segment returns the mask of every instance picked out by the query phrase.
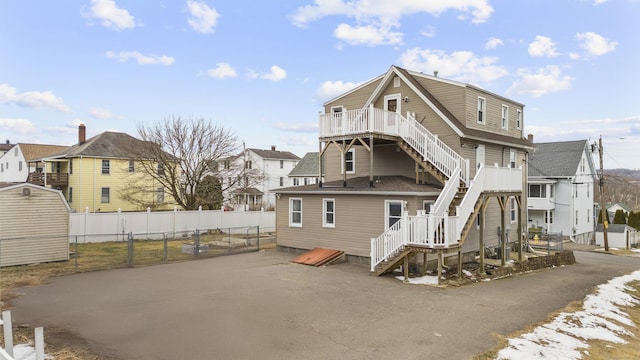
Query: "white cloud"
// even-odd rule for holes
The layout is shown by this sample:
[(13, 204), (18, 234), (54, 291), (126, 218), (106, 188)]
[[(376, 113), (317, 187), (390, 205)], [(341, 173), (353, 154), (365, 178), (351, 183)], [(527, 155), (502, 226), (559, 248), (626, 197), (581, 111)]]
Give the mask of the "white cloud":
[(403, 16), (419, 13), (426, 13), (436, 16), (450, 10), (458, 11), (464, 14), (471, 14), (473, 23), (483, 23), (491, 16), (493, 9), (487, 0), (458, 0), (440, 1), (406, 0), (389, 1), (385, 0), (355, 0), (351, 1), (339, 0), (314, 0), (314, 4), (298, 7), (291, 17), (292, 22), (297, 26), (302, 27), (309, 23), (328, 16), (346, 16), (355, 19), (359, 22), (366, 22), (371, 19), (377, 19), (382, 23), (394, 23)]
[(296, 123), (292, 124), (284, 123), (277, 123), (276, 128), (280, 130), (301, 133), (317, 133), (318, 129), (318, 125), (316, 121), (312, 123)]
[(600, 56), (612, 51), (614, 51), (618, 43), (607, 39), (599, 34), (592, 32), (587, 32), (583, 33), (579, 33), (575, 36), (581, 42), (580, 47), (584, 49), (589, 55), (596, 56)]
[(391, 45), (400, 44), (402, 41), (402, 33), (391, 31), (391, 26), (385, 26), (377, 27), (373, 25), (359, 26), (353, 26), (343, 23), (336, 28), (334, 32), (335, 37), (351, 45), (365, 45), (369, 46), (382, 45)]
[(237, 72), (229, 63), (217, 63), (215, 68), (209, 69), (206, 71), (207, 75), (213, 78), (220, 79), (228, 78), (232, 78), (237, 76)]
[(135, 23), (134, 18), (126, 9), (118, 8), (114, 0), (91, 0), (92, 4), (88, 13), (85, 14), (86, 17), (95, 18), (99, 19), (104, 27), (111, 28), (119, 31), (127, 29), (131, 29), (135, 27)]
[(273, 81), (276, 82), (280, 81), (286, 78), (287, 74), (285, 70), (278, 66), (275, 65), (270, 68), (271, 72), (266, 74), (261, 75), (260, 78)]
[(492, 37), (486, 42), (485, 47), (485, 49), (489, 50), (491, 49), (495, 49), (499, 46), (504, 44), (502, 40), (498, 38)]
[(493, 81), (507, 75), (507, 71), (504, 67), (497, 65), (498, 58), (494, 57), (479, 57), (468, 51), (458, 51), (448, 54), (440, 50), (414, 48), (407, 51), (401, 55), (400, 62), (402, 66), (412, 70), (418, 71), (430, 74), (437, 70), (440, 76), (464, 82), (473, 83), (484, 83)]
[(20, 106), (32, 108), (48, 108), (67, 113), (71, 111), (70, 107), (65, 104), (64, 103), (63, 99), (55, 95), (50, 91), (30, 91), (22, 93), (17, 92), (16, 88), (11, 87), (7, 84), (0, 84), (0, 103), (13, 103)]
[(24, 135), (29, 134), (36, 133), (37, 129), (33, 122), (27, 119), (5, 118), (0, 118), (0, 128), (7, 132), (12, 133)]
[(352, 82), (344, 82), (341, 80), (336, 81), (326, 81), (321, 84), (320, 88), (316, 92), (318, 99), (323, 102), (331, 99), (354, 88), (360, 84)]
[(436, 31), (434, 27), (430, 25), (427, 25), (421, 32), (420, 34), (425, 37), (430, 38), (434, 36), (435, 36)]
[(553, 57), (558, 55), (556, 48), (556, 44), (548, 37), (538, 35), (533, 42), (528, 45), (528, 51), (531, 56), (538, 57)]
[(605, 3), (609, 1), (610, 0), (594, 0), (594, 6), (600, 5)]
[(219, 17), (220, 16), (215, 8), (210, 8), (204, 1), (187, 0), (188, 11), (190, 15), (188, 19), (188, 24), (196, 31), (202, 33), (213, 33)]
[(526, 96), (539, 97), (546, 94), (569, 89), (573, 78), (563, 75), (559, 67), (554, 65), (549, 65), (533, 72), (526, 69), (522, 69), (518, 71), (519, 80), (515, 81), (507, 91), (507, 95), (522, 95)]
[(113, 117), (112, 113), (108, 110), (101, 108), (96, 107), (89, 109), (88, 114), (92, 117), (98, 119), (108, 119)]
[(131, 59), (133, 59), (140, 65), (160, 65), (169, 66), (175, 62), (175, 58), (164, 55), (159, 56), (152, 54), (148, 55), (144, 55), (137, 51), (123, 51), (116, 53), (112, 51), (105, 52), (106, 57), (118, 60), (120, 62), (126, 62)]

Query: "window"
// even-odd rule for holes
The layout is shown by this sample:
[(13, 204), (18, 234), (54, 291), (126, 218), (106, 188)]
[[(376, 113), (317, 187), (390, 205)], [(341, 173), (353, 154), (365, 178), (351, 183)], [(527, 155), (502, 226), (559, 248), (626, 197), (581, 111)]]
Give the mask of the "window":
[(18, 149), (16, 146), (14, 149), (14, 156), (18, 156)]
[(511, 196), (510, 201), (510, 221), (513, 223), (517, 221), (517, 203), (515, 198)]
[(481, 220), (481, 215), (479, 212), (476, 217), (476, 229), (479, 229), (481, 227), (481, 223), (482, 219)]
[(299, 180), (298, 178), (293, 178), (293, 185), (296, 186), (300, 185)]
[(385, 200), (385, 219), (386, 217), (385, 228), (387, 229), (391, 228), (394, 224), (400, 220), (402, 216), (403, 206), (403, 201), (391, 200)]
[(549, 186), (549, 196), (550, 198), (554, 198), (554, 186), (555, 185), (551, 184)]
[(586, 191), (586, 197), (589, 198), (590, 196), (590, 184), (587, 184)]
[(342, 156), (343, 163), (342, 164), (342, 173), (344, 173), (344, 169), (346, 168), (346, 173), (351, 174), (355, 173), (355, 149), (352, 149)]
[(509, 109), (507, 105), (502, 105), (501, 127), (501, 128), (507, 130), (508, 128), (508, 111)]
[(157, 203), (164, 203), (164, 188), (162, 187), (158, 187), (156, 190), (156, 199)]
[(516, 168), (517, 166), (517, 154), (516, 150), (510, 150), (510, 168)]
[(252, 169), (252, 162), (251, 160), (247, 160), (246, 162), (245, 160), (245, 169)]
[(477, 122), (483, 124), (485, 123), (485, 119), (486, 103), (485, 99), (481, 97), (478, 97), (477, 112), (478, 110), (477, 121)]
[(164, 176), (165, 174), (165, 167), (163, 163), (158, 163), (157, 166), (157, 175), (160, 176)]
[(546, 211), (545, 214), (545, 223), (548, 224), (552, 224), (553, 222), (553, 212), (551, 211)]
[[(110, 160), (102, 160), (101, 173), (104, 174), (110, 174)], [(52, 164), (53, 166), (53, 163)]]
[(72, 203), (73, 197), (73, 189), (74, 188), (70, 187), (68, 189), (68, 202), (71, 203)]
[(279, 186), (284, 186), (284, 177), (280, 177), (279, 180)]
[(582, 158), (580, 164), (580, 172), (583, 173), (585, 172), (585, 160), (586, 159)]
[(528, 197), (535, 198), (546, 198), (546, 185), (542, 184), (530, 184), (529, 187), (529, 192)]
[(522, 110), (518, 109), (516, 111), (516, 129), (520, 130), (522, 126)]
[(69, 162), (69, 174), (73, 174), (73, 159), (70, 159)]
[(431, 207), (434, 203), (434, 201), (432, 200), (423, 200), (423, 209), (426, 213), (430, 213), (431, 211)]
[(110, 188), (108, 187), (104, 187), (102, 188), (101, 189), (101, 203), (109, 203), (110, 201)]
[(284, 167), (284, 160), (280, 160), (280, 169), (283, 169)]
[(22, 161), (19, 161), (18, 164), (18, 170), (21, 171), (22, 171), (23, 167), (23, 165)]
[(586, 213), (587, 215), (587, 223), (590, 223), (590, 209), (587, 209)]
[(289, 227), (302, 227), (302, 198), (290, 198), (289, 203)]
[(323, 199), (323, 227), (329, 227), (334, 228), (335, 226), (335, 200), (333, 199)]
[(133, 160), (129, 160), (128, 168), (128, 172), (131, 173), (135, 172), (135, 161)]
[(579, 210), (575, 210), (575, 225), (578, 225), (579, 223)]
[(394, 76), (394, 88), (400, 87), (400, 79), (397, 75), (395, 78)]
[(230, 161), (228, 160), (224, 160), (223, 164), (223, 168), (225, 169), (229, 169), (230, 167)]
[(309, 183), (309, 179), (308, 178), (304, 178), (304, 185), (308, 185)]

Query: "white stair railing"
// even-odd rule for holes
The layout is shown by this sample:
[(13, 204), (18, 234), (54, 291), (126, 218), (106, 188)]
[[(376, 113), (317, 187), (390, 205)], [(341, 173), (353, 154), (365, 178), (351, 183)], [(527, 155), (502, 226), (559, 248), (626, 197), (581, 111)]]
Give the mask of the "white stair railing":
[(460, 171), (460, 180), (467, 185), (469, 181), (469, 163), (452, 149), (412, 117), (406, 118), (398, 113), (375, 108), (371, 104), (370, 108), (353, 110), (336, 113), (319, 114), (319, 137), (340, 136), (367, 133), (377, 133), (398, 136), (406, 142), (426, 161), (430, 163), (439, 170), (449, 179), (457, 167)]

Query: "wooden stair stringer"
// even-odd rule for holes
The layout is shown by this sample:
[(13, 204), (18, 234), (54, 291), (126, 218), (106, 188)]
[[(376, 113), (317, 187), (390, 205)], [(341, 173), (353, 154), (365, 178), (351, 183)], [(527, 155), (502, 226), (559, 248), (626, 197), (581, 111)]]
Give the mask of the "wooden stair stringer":
[(379, 264), (375, 267), (375, 272), (377, 276), (382, 275), (397, 268), (397, 267), (401, 265), (400, 263), (405, 257), (410, 255), (414, 250), (409, 247), (404, 247), (398, 254), (391, 259), (383, 262)]
[(411, 145), (404, 140), (400, 139), (396, 143), (399, 147), (415, 161), (421, 165), (428, 173), (436, 179), (443, 185), (449, 178), (443, 173), (429, 161), (424, 160), (423, 156), (418, 153)]

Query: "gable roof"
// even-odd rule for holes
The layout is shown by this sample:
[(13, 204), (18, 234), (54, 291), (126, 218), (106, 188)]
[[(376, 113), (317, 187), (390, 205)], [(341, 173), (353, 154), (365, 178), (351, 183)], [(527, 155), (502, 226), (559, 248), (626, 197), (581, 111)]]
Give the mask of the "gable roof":
[[(626, 231), (636, 231), (636, 229), (626, 224), (609, 224), (607, 228), (607, 232), (612, 233), (623, 233)], [(602, 223), (598, 223), (596, 227), (596, 232), (603, 232), (603, 227)]]
[[(576, 173), (583, 155), (588, 147), (588, 140), (578, 140), (575, 141), (539, 143), (535, 144), (536, 148), (529, 158), (528, 169), (530, 177), (563, 177), (574, 176)], [(594, 169), (593, 162), (589, 155), (590, 168)]]
[(89, 139), (84, 143), (71, 146), (62, 151), (55, 154), (52, 154), (48, 157), (55, 158), (88, 157), (119, 158), (128, 159), (133, 157), (129, 150), (132, 145), (138, 144), (142, 145), (146, 143), (125, 133), (117, 132), (103, 132)]
[[(528, 139), (507, 136), (488, 131), (469, 128), (459, 119), (454, 115), (432, 94), (416, 79), (417, 76), (428, 78), (455, 86), (466, 88), (470, 88), (484, 92), (524, 107), (525, 106), (517, 102), (489, 92), (474, 86), (423, 74), (411, 71), (392, 65), (385, 75), (376, 78), (381, 79), (378, 85), (362, 108), (366, 108), (371, 104), (381, 95), (385, 88), (392, 80), (394, 76), (400, 77), (421, 99), (426, 104), (460, 137), (478, 141), (502, 144), (527, 149), (533, 149), (533, 145)], [(361, 85), (355, 89), (365, 86)], [(370, 81), (364, 84), (372, 83)]]
[(288, 151), (268, 150), (256, 149), (252, 148), (248, 148), (247, 150), (253, 152), (264, 159), (288, 160), (301, 160), (298, 156)]
[(320, 172), (319, 167), (319, 152), (307, 152), (301, 160), (288, 175), (290, 177), (318, 177)]
[(68, 148), (68, 146), (52, 145), (33, 144), (25, 143), (19, 143), (18, 145), (26, 161), (31, 161), (45, 157), (54, 154), (56, 154)]

